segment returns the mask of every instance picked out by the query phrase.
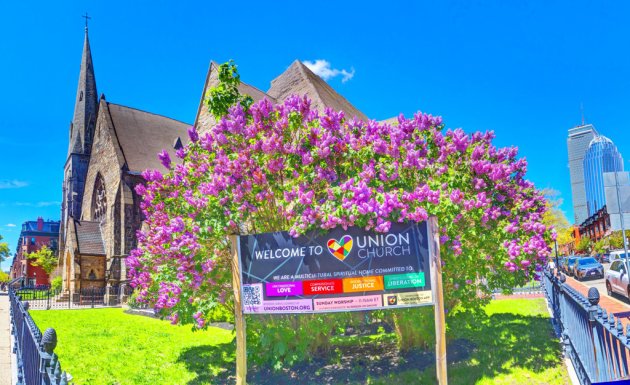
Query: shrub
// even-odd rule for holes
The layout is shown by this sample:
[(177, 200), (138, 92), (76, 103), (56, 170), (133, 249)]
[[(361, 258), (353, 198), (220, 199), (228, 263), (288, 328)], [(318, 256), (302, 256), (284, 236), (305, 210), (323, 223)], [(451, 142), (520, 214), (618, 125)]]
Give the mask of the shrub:
[(61, 292), (63, 281), (61, 276), (57, 276), (51, 279), (51, 290), (56, 293), (57, 293)]

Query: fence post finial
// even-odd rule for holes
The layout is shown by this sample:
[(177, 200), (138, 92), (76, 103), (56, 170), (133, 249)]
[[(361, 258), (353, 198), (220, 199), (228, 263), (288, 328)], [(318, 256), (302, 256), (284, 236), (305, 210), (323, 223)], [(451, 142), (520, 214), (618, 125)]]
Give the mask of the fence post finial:
[(588, 310), (589, 314), (589, 321), (595, 321), (598, 309), (597, 306), (600, 300), (600, 295), (598, 289), (594, 287), (591, 287), (588, 291), (588, 301), (590, 304), (590, 306)]
[(57, 345), (57, 337), (56, 332), (54, 328), (48, 328), (44, 333), (42, 337), (41, 343), (41, 347), (46, 353), (51, 354), (52, 354)]

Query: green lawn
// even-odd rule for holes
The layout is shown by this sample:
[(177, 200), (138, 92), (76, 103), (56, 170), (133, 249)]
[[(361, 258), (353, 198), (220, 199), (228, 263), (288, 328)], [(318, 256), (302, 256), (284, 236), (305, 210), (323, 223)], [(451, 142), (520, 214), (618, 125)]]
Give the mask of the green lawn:
[[(210, 383), (203, 380), (222, 370), (224, 361), (234, 361), (233, 335), (230, 331), (214, 328), (201, 332), (192, 332), (190, 326), (172, 326), (169, 322), (141, 316), (125, 314), (121, 309), (88, 309), (84, 310), (64, 310), (30, 311), (31, 315), (42, 331), (49, 327), (54, 327), (57, 331), (58, 345), (55, 351), (59, 356), (62, 368), (72, 374), (76, 385), (159, 384), (197, 384)], [(196, 354), (202, 351), (212, 354)]]
[[(51, 326), (57, 329), (59, 343), (57, 349), (63, 368), (72, 374), (76, 385), (97, 384), (148, 384), (191, 385), (214, 384), (213, 377), (226, 368), (233, 371), (234, 353), (233, 337), (230, 331), (213, 328), (204, 332), (191, 332), (190, 327), (174, 327), (167, 322), (145, 317), (124, 314), (121, 309), (30, 311), (41, 330)], [(568, 376), (561, 360), (560, 344), (554, 337), (543, 299), (494, 300), (485, 310), (486, 316), (473, 326), (462, 320), (452, 322), (448, 338), (470, 340), (476, 347), (467, 359), (448, 367), (449, 385), (532, 384), (545, 384), (560, 385), (569, 384)], [(385, 377), (371, 378), (354, 384), (394, 385), (401, 384), (432, 384), (436, 383), (434, 366), (423, 371), (413, 370), (391, 373)], [(287, 378), (286, 383), (307, 385), (305, 381)], [(251, 373), (249, 384), (257, 384), (256, 373)], [(387, 340), (388, 334), (374, 339), (374, 343)], [(370, 337), (355, 341), (364, 345)]]

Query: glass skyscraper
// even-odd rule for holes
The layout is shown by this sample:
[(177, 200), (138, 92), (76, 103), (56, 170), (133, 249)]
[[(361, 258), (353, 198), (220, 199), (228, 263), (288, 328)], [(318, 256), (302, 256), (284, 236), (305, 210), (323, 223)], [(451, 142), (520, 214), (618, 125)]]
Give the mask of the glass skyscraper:
[(568, 134), (567, 143), (571, 185), (574, 216), (574, 223), (579, 225), (589, 217), (587, 208), (584, 175), (584, 158), (587, 151), (592, 140), (597, 136), (597, 132), (591, 124), (583, 125), (585, 124), (569, 129)]
[(624, 170), (623, 162), (623, 158), (612, 141), (603, 135), (598, 135), (591, 141), (584, 157), (583, 163), (586, 199), (588, 216), (593, 215), (606, 204), (606, 197), (604, 183), (604, 173), (611, 172), (620, 172)]

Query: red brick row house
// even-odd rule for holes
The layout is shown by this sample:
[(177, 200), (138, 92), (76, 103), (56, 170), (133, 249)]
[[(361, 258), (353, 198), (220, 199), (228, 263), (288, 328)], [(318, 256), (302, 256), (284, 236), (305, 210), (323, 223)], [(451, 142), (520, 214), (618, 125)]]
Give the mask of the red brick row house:
[(27, 254), (37, 251), (43, 246), (47, 246), (57, 253), (60, 221), (45, 221), (40, 217), (35, 221), (27, 221), (23, 223), (17, 245), (16, 250), (10, 270), (10, 275), (11, 279), (23, 277), (25, 278), (24, 284), (29, 286), (42, 285), (50, 284), (48, 275), (41, 267), (33, 265), (31, 260), (27, 260)]

